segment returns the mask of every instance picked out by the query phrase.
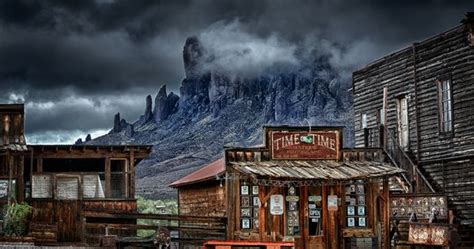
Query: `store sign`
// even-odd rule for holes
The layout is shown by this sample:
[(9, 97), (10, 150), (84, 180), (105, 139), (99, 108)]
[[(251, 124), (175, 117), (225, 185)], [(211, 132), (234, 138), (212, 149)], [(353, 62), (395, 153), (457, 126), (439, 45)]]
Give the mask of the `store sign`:
[(337, 202), (338, 198), (337, 195), (329, 195), (328, 198), (328, 210), (333, 211), (337, 211), (338, 209), (338, 200)]
[(447, 246), (449, 239), (449, 224), (421, 223), (409, 223), (409, 233), (408, 240), (410, 244), (417, 244), (439, 246)]
[(271, 195), (270, 200), (270, 213), (273, 215), (281, 215), (283, 214), (284, 200), (283, 195)]
[(337, 159), (339, 152), (339, 131), (291, 131), (285, 132), (279, 131), (275, 131), (270, 134), (271, 140), (272, 159)]

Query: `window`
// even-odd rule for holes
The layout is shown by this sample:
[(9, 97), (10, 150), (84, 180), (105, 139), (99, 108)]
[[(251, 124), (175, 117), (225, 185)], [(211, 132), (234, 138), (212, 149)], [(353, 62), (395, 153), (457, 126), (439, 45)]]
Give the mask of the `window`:
[(364, 181), (360, 180), (356, 181), (346, 185), (346, 195), (345, 199), (346, 203), (346, 226), (350, 228), (357, 227), (367, 227), (367, 221), (366, 198), (366, 190)]
[(366, 127), (367, 129), (367, 114), (362, 114), (361, 117), (361, 128), (365, 129)]
[(259, 220), (258, 219), (259, 209), (260, 205), (260, 201), (258, 195), (259, 191), (259, 187), (254, 185), (254, 186), (250, 185), (246, 182), (242, 182), (240, 189), (240, 201), (241, 199), (240, 208), (240, 225), (241, 229), (257, 229)]
[(453, 128), (453, 122), (452, 99), (452, 94), (451, 83), (450, 79), (443, 79), (438, 81), (438, 93), (439, 115), (439, 129), (441, 133), (452, 132)]

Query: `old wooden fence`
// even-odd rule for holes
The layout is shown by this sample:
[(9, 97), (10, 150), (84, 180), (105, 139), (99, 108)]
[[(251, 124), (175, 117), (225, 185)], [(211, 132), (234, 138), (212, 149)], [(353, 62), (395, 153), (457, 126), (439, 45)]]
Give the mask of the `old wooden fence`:
[(226, 239), (226, 227), (227, 217), (213, 217), (181, 215), (155, 214), (133, 213), (122, 213), (85, 211), (83, 214), (84, 220), (84, 236), (88, 243), (93, 244), (98, 243), (100, 236), (105, 234), (106, 227), (108, 227), (108, 233), (120, 237), (138, 236), (138, 231), (145, 230), (151, 235), (159, 228), (167, 228), (171, 234), (171, 241), (185, 244), (202, 245), (202, 242), (211, 239)]

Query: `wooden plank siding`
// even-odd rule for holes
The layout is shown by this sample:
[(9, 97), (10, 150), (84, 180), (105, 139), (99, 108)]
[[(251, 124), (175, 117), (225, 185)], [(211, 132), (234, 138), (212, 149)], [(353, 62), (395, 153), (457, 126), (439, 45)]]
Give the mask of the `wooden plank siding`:
[[(472, 34), (467, 27), (473, 23), (471, 19), (469, 24), (464, 24), (387, 56), (353, 73), (353, 80), (355, 141), (356, 147), (365, 147), (365, 141), (361, 118), (362, 114), (367, 114), (367, 128), (378, 128), (380, 124), (377, 117), (379, 111), (382, 107), (384, 86), (388, 88), (388, 106), (386, 115), (387, 119), (386, 127), (390, 130), (397, 131), (397, 111), (396, 100), (401, 96), (408, 96), (409, 136), (410, 141), (407, 153), (437, 191), (446, 193), (449, 199), (449, 208), (454, 210), (456, 216), (468, 222), (474, 222), (474, 173), (473, 169), (474, 155), (474, 48), (467, 37)], [(453, 131), (448, 133), (441, 132), (440, 125), (438, 86), (437, 81), (442, 77), (448, 77), (451, 81), (453, 117)]]

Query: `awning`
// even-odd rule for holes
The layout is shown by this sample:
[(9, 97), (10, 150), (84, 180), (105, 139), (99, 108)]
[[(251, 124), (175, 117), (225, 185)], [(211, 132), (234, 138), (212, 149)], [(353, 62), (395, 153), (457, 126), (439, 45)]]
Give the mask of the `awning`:
[(341, 181), (355, 179), (373, 178), (394, 175), (405, 171), (388, 163), (373, 161), (349, 161), (341, 162), (320, 160), (308, 161), (295, 161), (272, 161), (250, 162), (231, 162), (231, 166), (240, 173), (256, 177), (283, 178), (305, 180), (332, 180)]

